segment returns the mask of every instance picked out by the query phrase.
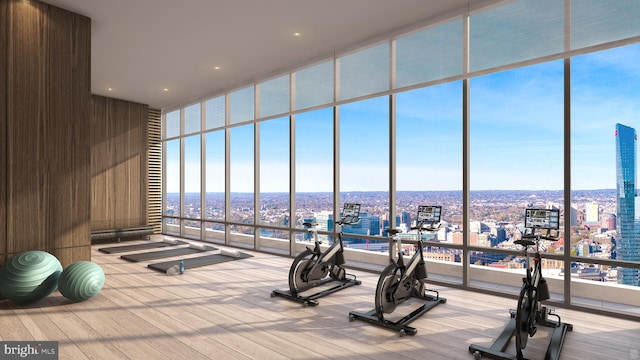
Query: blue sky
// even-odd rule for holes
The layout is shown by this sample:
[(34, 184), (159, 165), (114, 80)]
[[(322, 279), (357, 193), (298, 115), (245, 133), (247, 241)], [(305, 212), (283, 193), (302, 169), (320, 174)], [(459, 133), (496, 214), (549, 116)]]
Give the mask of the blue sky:
[[(471, 190), (512, 189), (541, 190), (558, 190), (563, 188), (563, 60), (473, 78), (470, 82)], [(572, 58), (572, 119), (572, 189), (615, 188), (615, 152), (614, 125), (618, 122), (640, 129), (640, 44)], [(462, 157), (461, 82), (454, 82), (399, 94), (397, 102), (397, 190), (461, 190)], [(343, 191), (388, 191), (388, 102), (386, 96), (344, 105), (340, 109), (341, 129), (341, 187)], [(296, 139), (297, 189), (303, 191), (332, 191), (332, 109), (323, 109), (297, 115)], [(288, 120), (284, 118), (261, 123), (261, 191), (288, 191)], [(253, 191), (253, 127), (249, 125), (231, 129), (232, 191)], [(188, 146), (186, 190), (199, 189), (199, 175), (193, 155), (200, 148)], [(171, 163), (176, 160), (174, 144), (167, 144), (169, 171), (167, 178), (168, 192), (176, 191), (178, 178)], [(206, 186), (213, 191), (224, 190), (219, 174)], [(216, 160), (207, 162), (219, 171), (224, 169), (220, 151), (214, 151)]]

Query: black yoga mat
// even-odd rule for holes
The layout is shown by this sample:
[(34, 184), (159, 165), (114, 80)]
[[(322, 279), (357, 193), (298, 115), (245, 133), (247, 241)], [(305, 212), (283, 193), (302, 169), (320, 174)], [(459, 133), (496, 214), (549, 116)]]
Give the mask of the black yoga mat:
[(108, 247), (97, 249), (104, 253), (110, 254), (124, 252), (157, 248), (187, 244), (187, 242), (182, 241), (178, 240), (175, 244), (164, 242), (151, 242), (139, 244), (112, 247)]
[(175, 249), (147, 252), (130, 254), (121, 256), (122, 259), (134, 262), (138, 262), (176, 256), (186, 255), (204, 252), (217, 250), (217, 248), (209, 246), (206, 246), (206, 248), (202, 250), (189, 247), (183, 247)]
[[(240, 256), (238, 257), (222, 255), (223, 254), (215, 254), (191, 258), (184, 259), (184, 268), (187, 269), (193, 268), (225, 262), (230, 261), (253, 257), (253, 255), (248, 254), (239, 252)], [(169, 261), (157, 263), (153, 263), (148, 265), (149, 268), (162, 272), (166, 272), (168, 268), (175, 265), (179, 265), (179, 260), (172, 260), (174, 261)]]

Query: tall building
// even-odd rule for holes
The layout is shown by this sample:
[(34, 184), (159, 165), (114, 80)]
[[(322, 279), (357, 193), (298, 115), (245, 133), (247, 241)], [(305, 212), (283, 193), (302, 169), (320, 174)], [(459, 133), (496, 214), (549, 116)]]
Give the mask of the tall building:
[[(333, 231), (334, 225), (334, 220), (333, 213), (329, 211), (323, 211), (314, 214), (316, 223), (318, 223), (317, 228), (320, 231), (327, 231), (329, 232)], [(329, 237), (328, 235), (319, 234), (318, 239), (326, 244)]]
[(616, 230), (616, 215), (614, 214), (603, 214), (601, 222), (602, 222), (601, 227), (608, 230)]
[[(615, 128), (616, 160), (617, 217), (618, 221), (617, 228), (617, 260), (636, 261), (640, 260), (640, 238), (639, 234), (636, 230), (635, 207), (636, 193), (636, 161), (637, 157), (636, 148), (637, 135), (635, 129), (621, 124), (617, 123)], [(639, 273), (638, 269), (626, 268), (621, 268), (617, 270), (618, 283), (635, 286), (639, 286)]]
[(570, 212), (570, 226), (577, 226), (578, 222), (578, 213), (577, 204), (572, 203), (571, 205)]
[(585, 222), (590, 223), (595, 223), (599, 222), (599, 206), (598, 202), (594, 201), (585, 204)]
[(370, 216), (369, 235), (374, 235), (376, 236), (381, 235), (381, 227), (380, 216), (376, 215), (372, 215)]

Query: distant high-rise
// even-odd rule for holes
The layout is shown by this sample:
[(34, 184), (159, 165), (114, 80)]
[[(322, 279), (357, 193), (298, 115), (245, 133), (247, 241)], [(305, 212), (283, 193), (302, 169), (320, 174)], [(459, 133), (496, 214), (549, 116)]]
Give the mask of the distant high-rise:
[[(327, 231), (329, 232), (333, 231), (334, 225), (334, 217), (332, 212), (328, 211), (323, 211), (314, 214), (316, 223), (318, 223), (317, 228), (320, 231)], [(328, 235), (319, 234), (318, 237), (319, 240), (325, 242), (325, 244), (328, 239)]]
[(381, 231), (380, 216), (376, 215), (372, 215), (370, 216), (369, 235), (375, 235), (377, 236), (381, 234)]
[[(636, 229), (635, 209), (636, 185), (636, 162), (637, 158), (636, 147), (637, 136), (635, 129), (621, 124), (616, 124), (615, 133), (616, 143), (616, 166), (617, 226), (617, 260), (640, 261), (640, 235)], [(638, 269), (628, 268), (621, 268), (617, 270), (618, 283), (635, 286), (639, 286), (639, 273)]]
[(570, 226), (577, 226), (578, 222), (578, 213), (577, 204), (572, 203), (571, 205), (570, 212)]
[(592, 201), (585, 204), (585, 222), (590, 223), (598, 223), (599, 221), (599, 206), (598, 202), (594, 201)]
[(614, 214), (603, 214), (601, 227), (606, 229), (609, 230), (616, 230), (616, 215)]

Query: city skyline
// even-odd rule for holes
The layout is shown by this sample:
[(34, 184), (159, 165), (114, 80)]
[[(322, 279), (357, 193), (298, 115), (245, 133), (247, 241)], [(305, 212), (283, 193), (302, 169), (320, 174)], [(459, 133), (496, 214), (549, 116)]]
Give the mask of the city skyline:
[[(615, 128), (616, 150), (617, 198), (617, 216), (619, 225), (617, 243), (617, 258), (626, 261), (640, 261), (640, 255), (638, 251), (640, 247), (640, 221), (636, 216), (636, 204), (638, 199), (636, 191), (637, 171), (637, 134), (634, 128), (617, 123)], [(619, 283), (637, 286), (639, 285), (639, 269), (627, 268), (620, 268), (617, 272)]]

